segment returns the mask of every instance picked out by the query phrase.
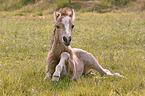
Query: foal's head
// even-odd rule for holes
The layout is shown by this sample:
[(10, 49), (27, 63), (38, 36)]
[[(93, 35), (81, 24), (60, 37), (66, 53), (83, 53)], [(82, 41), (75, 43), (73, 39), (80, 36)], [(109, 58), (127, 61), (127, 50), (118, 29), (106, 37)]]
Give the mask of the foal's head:
[(69, 46), (71, 43), (72, 35), (72, 31), (74, 27), (73, 21), (74, 19), (75, 13), (74, 15), (74, 10), (72, 9), (63, 8), (58, 11), (60, 12), (56, 12), (55, 10), (54, 14), (54, 18), (56, 22), (55, 27), (56, 31), (55, 32), (55, 36), (57, 36), (58, 40), (65, 46)]

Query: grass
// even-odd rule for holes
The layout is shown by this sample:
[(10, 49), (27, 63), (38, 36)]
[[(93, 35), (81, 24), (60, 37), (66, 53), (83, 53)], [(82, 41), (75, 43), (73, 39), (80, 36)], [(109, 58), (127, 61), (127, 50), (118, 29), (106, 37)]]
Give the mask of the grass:
[[(71, 0), (71, 3), (69, 3), (69, 0), (0, 0), (0, 16), (1, 18), (1, 13), (3, 17), (12, 16), (29, 16), (31, 12), (31, 16), (35, 17), (36, 16), (47, 16), (50, 12), (51, 14), (54, 10), (58, 10), (63, 7), (71, 7), (75, 9), (76, 11), (81, 12), (91, 12), (104, 13), (113, 11), (115, 12), (120, 10), (124, 10), (129, 11), (127, 10), (134, 11), (141, 11), (145, 10), (145, 1), (143, 0), (92, 0), (92, 3), (87, 2), (89, 3), (86, 2), (91, 0), (81, 0), (77, 1), (78, 0)], [(78, 1), (83, 1), (81, 3)], [(4, 13), (3, 15), (3, 11)]]
[(47, 54), (51, 47), (51, 43), (54, 20), (51, 14), (46, 18), (18, 18), (14, 17), (4, 18), (0, 18), (0, 58), (1, 56), (0, 65), (0, 94), (3, 96), (12, 95), (16, 96), (25, 95), (53, 96), (57, 95), (64, 96), (95, 96), (93, 95), (106, 96), (106, 95), (113, 96), (119, 95), (128, 96), (141, 96), (145, 95), (145, 31), (145, 13), (136, 13), (128, 12), (130, 13), (121, 12), (116, 13), (106, 13), (102, 14), (92, 13), (76, 13), (76, 18), (74, 23), (75, 27), (73, 34), (73, 38), (72, 47), (75, 47), (83, 49), (93, 54), (103, 68), (109, 69), (113, 73), (117, 72), (128, 78), (126, 79), (113, 78), (109, 77), (105, 78), (101, 78), (97, 72), (93, 71), (95, 73), (99, 76), (97, 79), (93, 76), (83, 76), (76, 81), (70, 81), (69, 78), (64, 79), (57, 82), (53, 82), (49, 79), (47, 82), (43, 82), (43, 78), (45, 77), (45, 72), (46, 60)]

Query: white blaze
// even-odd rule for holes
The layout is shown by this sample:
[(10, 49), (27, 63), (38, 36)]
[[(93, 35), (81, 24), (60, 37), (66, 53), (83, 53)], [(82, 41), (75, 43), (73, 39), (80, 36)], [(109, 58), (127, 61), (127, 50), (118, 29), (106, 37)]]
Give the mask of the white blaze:
[(70, 17), (67, 16), (63, 17), (62, 22), (64, 25), (66, 33), (69, 34), (70, 33), (69, 30), (69, 18)]

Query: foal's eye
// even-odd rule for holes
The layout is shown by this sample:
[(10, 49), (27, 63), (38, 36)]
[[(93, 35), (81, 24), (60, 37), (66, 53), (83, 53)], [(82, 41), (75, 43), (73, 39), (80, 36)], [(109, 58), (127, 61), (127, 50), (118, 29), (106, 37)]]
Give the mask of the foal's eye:
[(74, 25), (72, 25), (72, 30), (74, 27)]
[(56, 28), (59, 29), (61, 27), (57, 25)]

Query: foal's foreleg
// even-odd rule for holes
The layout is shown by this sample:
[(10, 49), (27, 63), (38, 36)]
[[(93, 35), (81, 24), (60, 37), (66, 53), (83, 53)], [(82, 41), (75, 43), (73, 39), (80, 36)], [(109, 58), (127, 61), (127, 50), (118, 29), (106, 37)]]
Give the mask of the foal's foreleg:
[[(46, 75), (44, 79), (44, 82), (47, 78), (51, 78), (52, 74), (53, 74), (57, 63), (55, 62), (51, 62), (53, 63), (48, 62), (46, 69)], [(49, 60), (48, 59), (48, 61), (49, 61)]]
[(45, 75), (44, 82), (47, 78), (51, 78), (51, 77), (53, 74), (55, 70), (55, 68), (58, 63), (58, 62), (54, 55), (50, 52), (48, 55), (47, 60), (46, 73), (46, 77)]
[(55, 71), (52, 78), (52, 81), (58, 81), (60, 77), (60, 75), (66, 62), (69, 58), (71, 56), (66, 52), (62, 52), (64, 53), (61, 53), (60, 61), (58, 65), (56, 66)]

